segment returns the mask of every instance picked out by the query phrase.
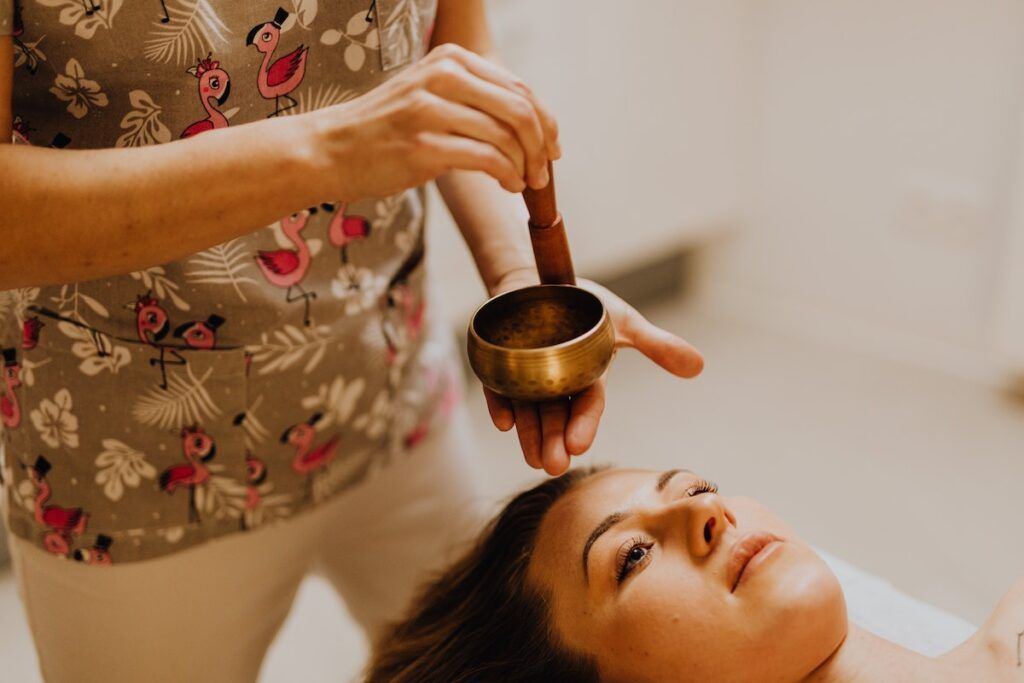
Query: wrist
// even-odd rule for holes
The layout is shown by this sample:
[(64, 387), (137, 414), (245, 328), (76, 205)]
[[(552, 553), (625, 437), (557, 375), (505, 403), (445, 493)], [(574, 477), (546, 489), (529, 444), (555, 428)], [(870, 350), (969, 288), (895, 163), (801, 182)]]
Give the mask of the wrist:
[(539, 277), (535, 265), (532, 264), (528, 265), (524, 264), (506, 270), (494, 280), (487, 284), (489, 295), (493, 297), (508, 291), (534, 285), (539, 284)]
[(347, 202), (356, 200), (345, 186), (343, 174), (337, 171), (348, 167), (347, 160), (350, 155), (350, 133), (343, 117), (338, 116), (337, 107), (329, 107), (293, 117), (283, 117), (294, 119), (296, 140), (295, 153), (304, 172), (298, 176), (304, 192), (315, 192), (318, 198), (315, 203), (325, 201), (342, 201)]

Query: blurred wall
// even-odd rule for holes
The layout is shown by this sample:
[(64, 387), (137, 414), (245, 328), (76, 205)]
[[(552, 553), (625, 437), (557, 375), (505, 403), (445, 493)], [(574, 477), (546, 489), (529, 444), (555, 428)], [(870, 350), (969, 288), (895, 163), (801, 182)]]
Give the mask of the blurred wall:
[[(672, 248), (691, 244), (734, 222), (739, 204), (741, 139), (746, 110), (744, 39), (740, 31), (744, 9), (742, 0), (646, 0), (642, 4), (610, 1), (489, 0), (490, 23), (502, 61), (540, 94), (558, 116), (564, 155), (556, 165), (556, 185), (579, 274), (592, 275), (633, 267)], [(435, 272), (445, 273), (439, 284), (450, 309), (457, 316), (467, 315), (484, 295), (463, 247), (436, 200), (433, 204), (438, 224), (432, 231)]]
[(743, 123), (750, 134), (743, 165), (743, 229), (714, 253), (708, 268), (709, 306), (798, 328), (801, 332), (846, 338), (847, 343), (990, 381), (1001, 369), (991, 353), (1009, 263), (1004, 254), (1013, 237), (1009, 219), (1019, 181), (1016, 177), (1024, 86), (1024, 4), (1016, 0), (939, 1), (829, 0), (750, 0), (744, 4), (749, 63), (744, 79), (752, 105)]

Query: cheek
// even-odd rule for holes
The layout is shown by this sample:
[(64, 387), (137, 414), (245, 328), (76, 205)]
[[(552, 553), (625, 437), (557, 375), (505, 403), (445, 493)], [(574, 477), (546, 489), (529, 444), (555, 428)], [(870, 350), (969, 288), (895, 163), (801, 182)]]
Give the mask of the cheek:
[(598, 659), (602, 670), (625, 680), (677, 680), (681, 672), (700, 672), (705, 661), (722, 661), (732, 649), (738, 614), (734, 606), (724, 599), (721, 586), (713, 584), (712, 577), (685, 562), (666, 562), (663, 557), (661, 562), (656, 561), (635, 580), (619, 601), (614, 618), (604, 636)]

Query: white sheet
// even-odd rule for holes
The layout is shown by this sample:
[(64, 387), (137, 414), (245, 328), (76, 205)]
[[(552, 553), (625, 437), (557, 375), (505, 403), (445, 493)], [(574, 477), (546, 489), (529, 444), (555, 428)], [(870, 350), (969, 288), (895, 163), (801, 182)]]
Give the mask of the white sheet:
[(886, 580), (858, 568), (826, 552), (816, 549), (838, 577), (845, 593), (849, 616), (853, 623), (882, 637), (927, 656), (937, 656), (960, 644), (976, 631), (976, 626), (956, 616), (901, 592)]

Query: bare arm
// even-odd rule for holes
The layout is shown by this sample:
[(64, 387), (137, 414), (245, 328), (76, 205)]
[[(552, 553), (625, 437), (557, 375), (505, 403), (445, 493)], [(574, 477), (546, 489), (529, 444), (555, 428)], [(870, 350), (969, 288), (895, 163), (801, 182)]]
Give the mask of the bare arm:
[[(473, 172), (453, 171), (437, 179), (437, 185), (473, 257), (485, 286), (492, 295), (504, 286), (532, 284), (538, 282), (527, 226), (527, 213), (521, 196), (505, 192), (488, 177)], [(483, 3), (478, 0), (439, 0), (438, 14), (432, 44), (455, 43), (492, 61), (497, 61), (486, 19)], [(553, 116), (540, 105), (525, 84), (508, 73), (511, 85), (522, 97), (534, 100), (542, 114), (545, 135), (544, 148), (537, 155), (538, 188), (547, 184), (546, 175), (540, 172), (548, 157), (556, 159), (562, 155), (557, 138), (557, 125)]]
[[(527, 226), (527, 216), (522, 198), (501, 191), (491, 179), (473, 172), (453, 171), (437, 179), (437, 184), (471, 252), (488, 291), (493, 295), (538, 282)], [(531, 466), (557, 476), (569, 468), (570, 456), (584, 453), (593, 444), (605, 403), (605, 379), (570, 399), (540, 403), (510, 402), (485, 389), (484, 394), (493, 423), (503, 432), (515, 426), (525, 461)], [(611, 292), (591, 282), (583, 281), (579, 284), (601, 297), (615, 325), (617, 346), (636, 348), (667, 370), (681, 377), (692, 377), (700, 372), (704, 363), (699, 353), (685, 341), (651, 324), (633, 308)], [(486, 21), (483, 0), (440, 0), (433, 41), (437, 44), (453, 42), (486, 57), (493, 57), (493, 47)], [(546, 138), (542, 149), (525, 142), (527, 175), (532, 187), (542, 187), (549, 182), (542, 165), (561, 156), (554, 119), (524, 83), (495, 65), (508, 89), (533, 104)]]
[[(92, 279), (130, 271), (173, 260), (259, 228), (288, 213), (324, 201), (348, 201), (388, 195), (422, 184), (456, 168), (483, 171), (511, 192), (524, 189), (525, 154), (520, 141), (529, 139), (535, 114), (520, 107), (519, 98), (459, 48), (446, 45), (367, 94), (342, 104), (308, 113), (207, 132), (185, 140), (138, 149), (58, 150), (0, 143), (0, 234), (5, 235), (0, 257), (0, 289)], [(0, 127), (0, 141), (10, 140), (11, 38), (0, 39)]]

